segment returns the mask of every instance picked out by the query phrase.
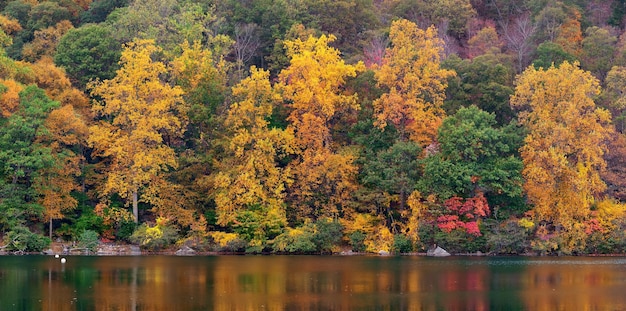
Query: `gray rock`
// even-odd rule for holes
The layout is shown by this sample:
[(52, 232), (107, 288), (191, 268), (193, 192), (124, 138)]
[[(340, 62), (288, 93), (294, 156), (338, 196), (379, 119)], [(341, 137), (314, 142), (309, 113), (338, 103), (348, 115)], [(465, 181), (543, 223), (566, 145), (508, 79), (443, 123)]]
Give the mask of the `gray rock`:
[(183, 247), (177, 251), (176, 250), (176, 255), (181, 256), (188, 256), (195, 255), (196, 251), (191, 248), (187, 246), (185, 246)]
[(384, 250), (380, 250), (378, 253), (379, 255), (384, 256), (389, 256), (390, 254), (389, 252)]
[(450, 256), (450, 253), (438, 246), (436, 248), (432, 248), (427, 251), (427, 256), (436, 257), (445, 257)]
[(130, 248), (130, 255), (133, 256), (140, 255), (142, 254), (140, 249), (139, 246), (133, 245), (131, 245)]

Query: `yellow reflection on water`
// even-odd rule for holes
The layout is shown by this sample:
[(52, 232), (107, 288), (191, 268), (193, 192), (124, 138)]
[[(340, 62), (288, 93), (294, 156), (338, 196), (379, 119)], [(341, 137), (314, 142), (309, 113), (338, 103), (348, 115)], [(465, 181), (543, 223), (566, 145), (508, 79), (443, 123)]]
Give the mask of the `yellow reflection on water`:
[(619, 259), (522, 259), (516, 260), (485, 258), (432, 259), (419, 257), (327, 257), (305, 256), (251, 256), (183, 257), (154, 256), (150, 257), (71, 257), (64, 266), (55, 259), (41, 258), (0, 258), (0, 310), (251, 310), (343, 310), (364, 309), (387, 310), (509, 310), (626, 310), (626, 299), (622, 293), (626, 285), (626, 261), (622, 263)]

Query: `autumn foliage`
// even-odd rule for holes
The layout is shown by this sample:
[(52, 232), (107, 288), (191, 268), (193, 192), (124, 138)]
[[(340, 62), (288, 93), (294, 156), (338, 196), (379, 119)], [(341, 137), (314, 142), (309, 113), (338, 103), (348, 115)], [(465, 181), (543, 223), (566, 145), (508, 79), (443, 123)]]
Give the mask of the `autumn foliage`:
[(565, 1), (478, 1), (456, 0), (416, 1), (221, 1), (212, 5), (191, 1), (15, 1), (0, 2), (0, 238), (28, 232), (68, 241), (79, 238), (88, 229), (108, 240), (135, 242), (154, 249), (144, 238), (159, 238), (161, 248), (184, 244), (206, 250), (249, 252), (424, 251), (435, 243), (455, 252), (571, 254), (626, 251), (626, 224), (624, 220), (626, 132), (626, 41), (623, 6)]
[(449, 233), (450, 232), (459, 229), (465, 231), (469, 234), (476, 236), (480, 236), (479, 222), (482, 217), (486, 217), (490, 215), (490, 210), (486, 198), (481, 193), (476, 196), (471, 198), (465, 199), (458, 197), (453, 197), (445, 201), (444, 205), (447, 215), (442, 215), (437, 217), (437, 226), (442, 230)]

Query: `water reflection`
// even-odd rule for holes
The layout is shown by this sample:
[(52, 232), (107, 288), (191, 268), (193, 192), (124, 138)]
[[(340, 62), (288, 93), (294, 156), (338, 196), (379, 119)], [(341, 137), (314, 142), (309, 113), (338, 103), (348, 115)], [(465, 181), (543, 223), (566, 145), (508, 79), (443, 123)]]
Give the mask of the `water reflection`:
[(296, 256), (148, 257), (70, 257), (65, 265), (52, 257), (36, 256), (10, 257), (0, 257), (0, 310), (293, 310), (563, 310), (613, 310), (626, 309), (626, 298), (621, 294), (626, 283), (626, 260), (622, 258), (611, 259), (601, 258), (451, 258), (439, 259), (416, 257), (330, 257)]

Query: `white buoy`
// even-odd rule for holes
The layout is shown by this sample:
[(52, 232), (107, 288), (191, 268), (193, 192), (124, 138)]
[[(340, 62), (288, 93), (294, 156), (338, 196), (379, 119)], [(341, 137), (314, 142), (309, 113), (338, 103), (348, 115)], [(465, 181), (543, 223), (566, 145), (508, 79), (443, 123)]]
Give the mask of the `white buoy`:
[(65, 258), (61, 258), (61, 260), (60, 260), (62, 264), (66, 263), (66, 259)]
[(55, 258), (59, 258), (59, 255), (57, 254), (55, 254)]

